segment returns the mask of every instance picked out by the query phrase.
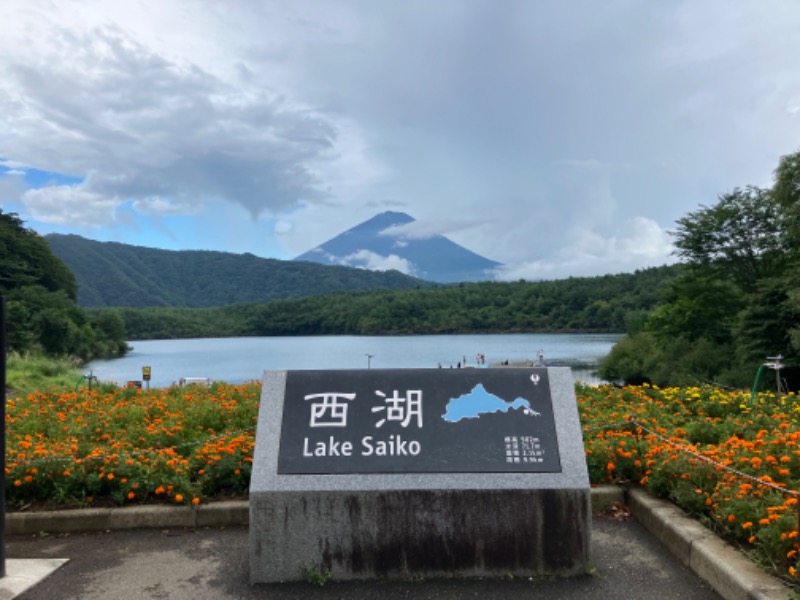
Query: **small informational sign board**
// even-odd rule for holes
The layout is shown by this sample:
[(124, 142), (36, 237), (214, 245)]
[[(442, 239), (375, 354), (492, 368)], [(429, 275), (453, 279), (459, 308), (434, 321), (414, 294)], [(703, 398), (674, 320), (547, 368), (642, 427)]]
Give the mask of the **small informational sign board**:
[(354, 377), (350, 371), (290, 371), (287, 376), (278, 465), (278, 474), (295, 474), (493, 472), (560, 472), (561, 468), (547, 369), (519, 370), (468, 369), (456, 374), (435, 370), (418, 370), (411, 373), (398, 370), (369, 370)]
[(149, 366), (146, 366), (142, 367), (142, 377), (144, 381), (150, 381), (151, 379), (151, 367)]

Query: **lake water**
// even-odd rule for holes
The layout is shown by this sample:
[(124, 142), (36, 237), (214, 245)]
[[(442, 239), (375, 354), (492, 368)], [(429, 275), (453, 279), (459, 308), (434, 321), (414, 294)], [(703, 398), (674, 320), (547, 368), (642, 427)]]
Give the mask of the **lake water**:
[(486, 364), (497, 364), (507, 360), (514, 364), (535, 361), (541, 352), (546, 362), (558, 365), (571, 366), (577, 379), (592, 383), (601, 383), (594, 371), (596, 366), (621, 336), (617, 334), (499, 334), (493, 335), (371, 336), (242, 337), (238, 338), (211, 338), (176, 340), (149, 340), (128, 342), (134, 349), (120, 359), (94, 361), (87, 367), (101, 381), (125, 382), (142, 379), (142, 366), (151, 367), (151, 387), (166, 387), (182, 378), (201, 377), (234, 383), (261, 378), (264, 370), (336, 369), (386, 368), (454, 368), (465, 359), (467, 366), (475, 366), (477, 354), (484, 354)]

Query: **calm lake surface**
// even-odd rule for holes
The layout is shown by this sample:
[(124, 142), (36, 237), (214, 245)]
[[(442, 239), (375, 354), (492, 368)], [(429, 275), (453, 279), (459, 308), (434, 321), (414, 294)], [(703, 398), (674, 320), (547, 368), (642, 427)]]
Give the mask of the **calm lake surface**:
[(113, 381), (123, 384), (129, 380), (142, 380), (142, 367), (151, 366), (151, 387), (167, 387), (182, 378), (201, 377), (233, 383), (262, 378), (263, 370), (338, 369), (385, 368), (454, 368), (465, 359), (467, 366), (475, 366), (477, 354), (484, 354), (486, 364), (498, 364), (507, 360), (512, 363), (536, 360), (541, 351), (547, 363), (563, 366), (571, 366), (577, 379), (591, 383), (601, 383), (594, 371), (598, 361), (608, 353), (621, 334), (499, 334), (494, 335), (376, 336), (332, 336), (209, 338), (181, 340), (149, 340), (128, 342), (134, 349), (120, 359), (93, 361), (88, 367), (100, 381)]

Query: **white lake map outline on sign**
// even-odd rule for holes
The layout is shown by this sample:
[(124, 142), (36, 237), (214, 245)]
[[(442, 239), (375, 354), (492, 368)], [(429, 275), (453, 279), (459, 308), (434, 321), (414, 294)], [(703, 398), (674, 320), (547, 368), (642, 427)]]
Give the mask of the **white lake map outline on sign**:
[(523, 409), (522, 413), (527, 416), (540, 416), (541, 413), (537, 412), (531, 408), (530, 401), (521, 397), (509, 402), (487, 391), (482, 383), (478, 383), (471, 391), (456, 398), (451, 398), (446, 407), (445, 414), (441, 416), (445, 422), (455, 423), (464, 419), (478, 419), (483, 415), (501, 412), (505, 413), (513, 409)]

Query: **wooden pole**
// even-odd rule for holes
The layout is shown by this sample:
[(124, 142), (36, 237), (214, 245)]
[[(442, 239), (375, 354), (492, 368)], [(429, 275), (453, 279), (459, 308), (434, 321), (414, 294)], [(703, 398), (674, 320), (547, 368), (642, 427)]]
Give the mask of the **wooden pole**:
[(2, 401), (0, 405), (0, 578), (6, 577), (5, 527), (6, 504), (5, 499), (6, 475), (5, 471), (6, 467), (6, 383), (6, 321), (5, 300), (4, 296), (0, 294), (0, 390), (2, 390)]

